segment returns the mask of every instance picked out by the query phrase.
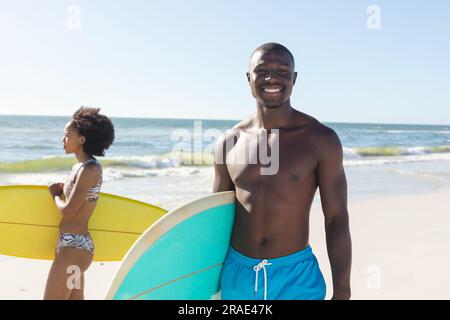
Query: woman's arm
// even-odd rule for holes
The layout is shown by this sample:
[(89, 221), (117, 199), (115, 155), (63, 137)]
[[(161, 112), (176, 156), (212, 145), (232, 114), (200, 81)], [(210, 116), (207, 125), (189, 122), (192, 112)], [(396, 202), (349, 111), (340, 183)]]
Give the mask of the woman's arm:
[(97, 183), (100, 178), (101, 173), (101, 169), (97, 166), (88, 166), (80, 169), (77, 180), (68, 199), (62, 199), (60, 194), (54, 194), (54, 200), (57, 207), (63, 216), (63, 217), (67, 219), (71, 219), (76, 216), (78, 212), (85, 200), (87, 196), (89, 189)]

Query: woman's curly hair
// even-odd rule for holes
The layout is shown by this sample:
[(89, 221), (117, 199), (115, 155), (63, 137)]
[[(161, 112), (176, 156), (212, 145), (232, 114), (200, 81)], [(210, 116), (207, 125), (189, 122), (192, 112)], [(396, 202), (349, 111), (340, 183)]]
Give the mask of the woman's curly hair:
[(81, 107), (74, 114), (72, 118), (72, 123), (77, 129), (79, 134), (85, 137), (86, 141), (83, 145), (83, 151), (90, 156), (104, 156), (106, 151), (113, 143), (115, 136), (114, 126), (109, 118), (99, 113), (100, 109), (98, 108)]

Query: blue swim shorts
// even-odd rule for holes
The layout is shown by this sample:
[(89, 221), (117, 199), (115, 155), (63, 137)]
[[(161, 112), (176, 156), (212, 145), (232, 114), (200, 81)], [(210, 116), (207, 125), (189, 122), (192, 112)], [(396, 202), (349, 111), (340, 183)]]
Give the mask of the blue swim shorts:
[(326, 295), (326, 284), (316, 258), (309, 245), (306, 248), (290, 255), (272, 259), (256, 259), (248, 257), (230, 247), (222, 268), (220, 281), (221, 289), (221, 299), (227, 300), (324, 300)]

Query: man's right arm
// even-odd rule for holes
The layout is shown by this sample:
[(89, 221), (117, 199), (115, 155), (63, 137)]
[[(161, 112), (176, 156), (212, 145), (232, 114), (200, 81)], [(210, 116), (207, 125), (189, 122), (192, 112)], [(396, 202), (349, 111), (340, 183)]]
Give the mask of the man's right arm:
[(235, 191), (235, 186), (229, 174), (228, 169), (226, 163), (226, 135), (222, 135), (217, 141), (215, 146), (214, 157), (214, 172), (213, 193), (221, 192), (226, 191)]

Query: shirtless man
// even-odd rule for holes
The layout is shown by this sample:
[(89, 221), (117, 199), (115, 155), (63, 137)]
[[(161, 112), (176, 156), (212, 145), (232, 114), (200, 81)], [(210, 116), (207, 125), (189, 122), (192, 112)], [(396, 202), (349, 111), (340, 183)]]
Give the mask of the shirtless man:
[[(343, 153), (340, 141), (335, 132), (310, 116), (294, 109), (289, 102), (297, 77), (293, 56), (287, 48), (277, 43), (267, 43), (257, 48), (251, 56), (250, 67), (247, 77), (257, 107), (256, 114), (238, 124), (217, 141), (215, 153), (215, 174), (213, 192), (236, 191), (236, 210), (231, 245), (221, 273), (222, 299), (250, 300), (255, 299), (325, 299), (326, 285), (316, 259), (309, 244), (309, 219), (311, 205), (318, 186), (324, 215), (327, 247), (333, 282), (333, 299), (350, 299), (351, 243), (347, 205), (347, 188), (343, 162)], [(271, 157), (277, 157), (278, 167), (276, 172), (267, 174), (263, 170), (268, 165), (250, 161), (251, 155), (256, 153), (256, 146), (248, 141), (256, 136), (260, 142), (263, 135), (268, 136), (265, 147), (272, 151)], [(249, 154), (245, 162), (234, 161), (241, 154)]]

